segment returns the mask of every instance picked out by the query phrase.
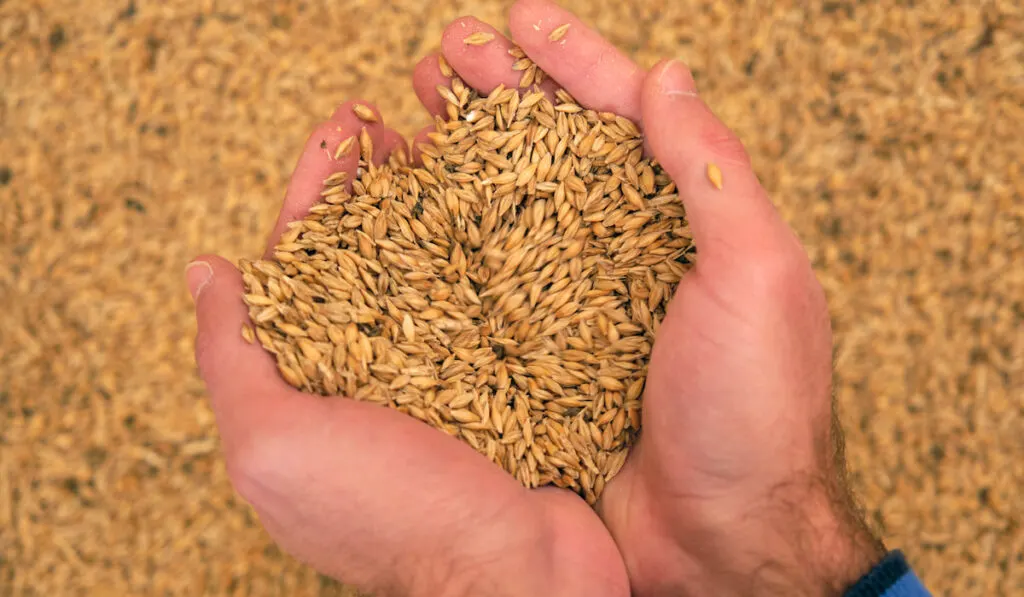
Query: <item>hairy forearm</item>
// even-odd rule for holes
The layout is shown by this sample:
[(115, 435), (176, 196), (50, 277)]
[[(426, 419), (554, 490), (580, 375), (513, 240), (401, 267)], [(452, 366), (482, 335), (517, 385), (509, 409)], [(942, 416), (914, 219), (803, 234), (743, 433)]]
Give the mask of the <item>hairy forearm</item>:
[(868, 530), (850, 501), (820, 489), (812, 493), (781, 488), (740, 516), (718, 520), (712, 525), (677, 530), (672, 535), (686, 539), (664, 542), (658, 561), (634, 578), (634, 595), (641, 597), (691, 595), (753, 596), (840, 596), (884, 556), (884, 547)]
[[(806, 503), (803, 511), (755, 523), (750, 537), (760, 537), (759, 545), (743, 550), (737, 550), (732, 563), (733, 573), (722, 576), (735, 578), (735, 595), (840, 596), (884, 556), (884, 549), (862, 526), (853, 522), (853, 517), (846, 512), (816, 511)], [(721, 560), (720, 565), (727, 568), (731, 563)], [(783, 507), (791, 510), (797, 504), (789, 504)]]

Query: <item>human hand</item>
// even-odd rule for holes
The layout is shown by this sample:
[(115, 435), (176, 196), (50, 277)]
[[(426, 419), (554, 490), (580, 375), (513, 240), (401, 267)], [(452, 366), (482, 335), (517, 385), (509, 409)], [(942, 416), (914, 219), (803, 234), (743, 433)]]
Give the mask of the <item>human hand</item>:
[[(824, 294), (796, 237), (777, 213), (754, 173), (744, 147), (699, 98), (688, 68), (676, 61), (663, 61), (647, 74), (572, 15), (546, 0), (521, 0), (511, 9), (510, 31), (524, 52), (585, 107), (616, 112), (643, 124), (648, 148), (677, 183), (700, 254), (695, 269), (681, 282), (657, 335), (645, 389), (642, 434), (624, 468), (607, 488), (598, 508), (624, 556), (635, 594), (839, 594), (883, 556), (882, 547), (865, 528), (846, 487), (841, 432), (834, 420), (831, 399), (831, 332)], [(507, 80), (510, 59), (502, 53), (508, 42), (487, 25), (470, 19), (457, 21), (458, 36), (446, 33), (445, 54), (452, 63), (460, 56), (488, 57), (460, 73), (474, 85), (485, 88)], [(429, 58), (418, 69), (417, 87), (428, 106), (433, 88)], [(466, 47), (457, 40), (480, 29), (499, 35), (496, 41), (482, 47)], [(710, 184), (706, 169), (711, 162), (720, 167), (725, 182), (721, 191)], [(567, 22), (571, 27), (559, 42), (551, 42), (549, 33)]]
[[(548, 488), (530, 491), (468, 446), (400, 412), (344, 398), (325, 398), (301, 393), (282, 381), (272, 357), (258, 345), (246, 344), (239, 333), (248, 319), (241, 274), (227, 260), (205, 255), (190, 264), (185, 277), (196, 304), (198, 328), (196, 355), (221, 435), (229, 477), (238, 491), (254, 508), (271, 537), (287, 551), (324, 573), (378, 595), (628, 595), (625, 567), (608, 532), (591, 509), (577, 496)], [(381, 164), (393, 150), (407, 151), (403, 138), (380, 122), (368, 124), (356, 118), (348, 101), (312, 133), (294, 171), (281, 212), (268, 243), (267, 256), (288, 223), (301, 218), (319, 199), (323, 180), (336, 172), (347, 172), (349, 181), (355, 177), (360, 145), (336, 161), (332, 155), (339, 143), (365, 126), (373, 145), (373, 160)]]

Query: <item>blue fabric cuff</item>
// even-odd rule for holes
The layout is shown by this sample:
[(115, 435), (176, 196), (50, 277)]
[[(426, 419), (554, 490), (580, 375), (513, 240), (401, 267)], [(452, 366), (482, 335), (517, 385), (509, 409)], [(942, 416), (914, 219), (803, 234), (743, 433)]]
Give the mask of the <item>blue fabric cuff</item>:
[(897, 549), (889, 553), (867, 574), (845, 593), (844, 597), (930, 597), (930, 594), (910, 568), (902, 552)]

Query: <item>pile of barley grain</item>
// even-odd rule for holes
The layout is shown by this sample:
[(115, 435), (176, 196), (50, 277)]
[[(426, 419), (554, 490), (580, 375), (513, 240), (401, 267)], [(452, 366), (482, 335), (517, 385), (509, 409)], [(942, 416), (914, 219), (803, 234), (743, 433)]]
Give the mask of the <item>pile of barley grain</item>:
[(448, 121), (440, 119), (419, 168), (393, 157), (388, 165), (373, 166), (370, 138), (360, 135), (360, 174), (349, 189), (340, 173), (326, 180), (322, 202), (284, 234), (272, 261), (242, 262), (255, 338), (276, 357), (281, 375), (296, 388), (327, 395), (339, 394), (392, 407), (463, 440), (530, 487), (548, 484), (574, 489), (592, 504), (621, 466), (640, 426), (640, 401), (653, 340), (676, 283), (688, 268), (693, 246), (675, 186), (657, 164), (643, 156), (643, 142), (636, 125), (621, 116), (585, 110), (562, 90), (553, 104), (542, 92), (500, 88), (482, 98), (454, 78), (452, 89), (439, 88), (448, 103)]

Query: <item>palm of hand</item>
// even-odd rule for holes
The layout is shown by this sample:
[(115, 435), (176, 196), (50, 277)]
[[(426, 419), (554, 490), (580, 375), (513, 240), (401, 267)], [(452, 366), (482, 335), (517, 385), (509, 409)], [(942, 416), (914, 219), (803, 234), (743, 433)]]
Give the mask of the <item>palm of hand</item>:
[(289, 388), (276, 387), (258, 398), (275, 420), (248, 443), (224, 443), (242, 451), (228, 454), (228, 464), (238, 491), (255, 507), (270, 535), (292, 554), (325, 573), (385, 594), (404, 591), (414, 586), (427, 593), (443, 585), (450, 591), (487, 590), (499, 595), (501, 587), (477, 587), (469, 579), (476, 575), (487, 580), (497, 566), (528, 579), (537, 562), (562, 562), (582, 566), (600, 563), (610, 585), (625, 583), (623, 569), (610, 538), (590, 509), (580, 500), (559, 491), (528, 491), (469, 447), (398, 412), (368, 404), (303, 395)]

